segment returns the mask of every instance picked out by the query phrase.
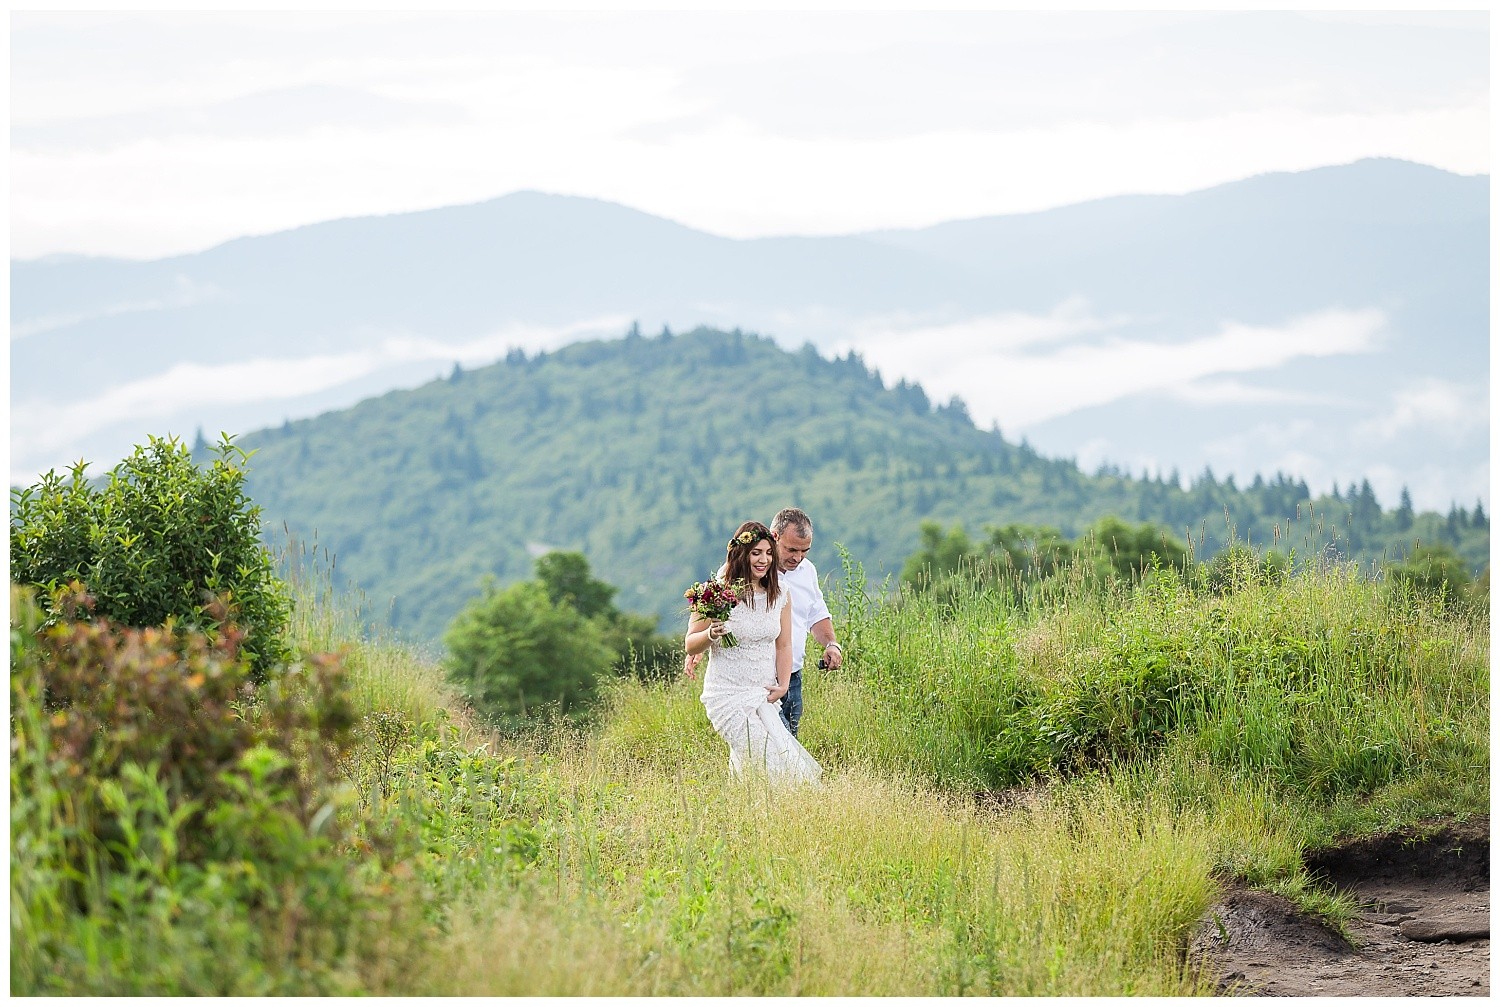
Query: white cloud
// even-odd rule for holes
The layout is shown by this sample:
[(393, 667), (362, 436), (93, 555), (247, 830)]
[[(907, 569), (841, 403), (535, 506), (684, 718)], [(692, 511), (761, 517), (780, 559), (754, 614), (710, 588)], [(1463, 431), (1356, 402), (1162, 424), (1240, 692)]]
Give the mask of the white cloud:
[[(921, 28), (902, 38), (825, 53), (812, 60), (803, 53), (742, 54), (733, 73), (719, 63), (691, 66), (679, 88), (722, 116), (738, 116), (780, 135), (876, 137), (971, 129), (1001, 132), (1038, 126), (1099, 122), (1129, 125), (1164, 119), (1197, 121), (1250, 111), (1292, 111), (1334, 115), (1405, 111), (1451, 105), (1487, 93), (1485, 30), (1426, 29), (1317, 24), (1296, 14), (1243, 13), (1159, 19), (1089, 16), (1071, 18), (1071, 32), (1042, 41), (1035, 22), (1017, 15), (950, 17), (945, 23), (970, 29), (943, 38)], [(665, 122), (659, 132), (696, 128), (696, 122)], [(1103, 32), (1078, 32), (1082, 24), (1103, 26)]]
[(1432, 433), (1453, 436), (1489, 427), (1488, 395), (1486, 387), (1461, 385), (1435, 378), (1428, 378), (1395, 392), (1389, 413), (1359, 425), (1357, 432), (1364, 437), (1385, 440), (1411, 431), (1427, 429)]
[(1197, 405), (1265, 405), (1288, 404), (1315, 405), (1350, 405), (1351, 400), (1334, 396), (1263, 387), (1232, 379), (1204, 379), (1187, 384), (1174, 386), (1165, 391), (1168, 396), (1186, 404)]
[(1020, 312), (1003, 312), (985, 316), (949, 320), (906, 314), (893, 314), (854, 323), (852, 338), (835, 348), (839, 352), (892, 342), (903, 342), (915, 334), (935, 335), (953, 352), (979, 347), (989, 350), (1021, 350), (1040, 345), (1056, 346), (1073, 338), (1105, 332), (1131, 322), (1126, 316), (1096, 317), (1084, 299), (1075, 297), (1062, 302), (1045, 316)]
[[(490, 111), (469, 125), (417, 122), (375, 130), (316, 129), (278, 137), (237, 138), (209, 135), (144, 138), (103, 151), (16, 148), (11, 154), (13, 255), (26, 259), (63, 250), (144, 258), (197, 250), (231, 237), (286, 229), (314, 221), (468, 203), (523, 189), (605, 198), (721, 235), (837, 234), (1004, 213), (1027, 212), (1125, 192), (1183, 193), (1269, 171), (1302, 170), (1376, 155), (1406, 158), (1468, 173), (1487, 168), (1487, 105), (1380, 115), (1337, 116), (1253, 112), (1201, 120), (1068, 124), (1005, 132), (954, 131), (880, 139), (778, 136), (738, 120), (721, 121), (663, 144), (617, 136), (616, 121), (575, 94), (529, 110)], [(614, 87), (625, 105), (637, 90)]]
[(1400, 469), (1384, 464), (1371, 465), (1367, 472), (1347, 474), (1340, 484), (1345, 486), (1362, 478), (1367, 478), (1383, 507), (1393, 508), (1398, 505), (1402, 487), (1407, 488), (1416, 510), (1444, 513), (1455, 504), (1471, 510), (1476, 500), (1483, 500), (1487, 510), (1491, 501), (1489, 467), (1486, 462), (1467, 470), (1437, 465), (1421, 465)]
[[(1268, 476), (1277, 471), (1288, 473), (1322, 472), (1327, 466), (1327, 459), (1316, 456), (1300, 448), (1283, 446), (1317, 443), (1315, 426), (1311, 421), (1267, 419), (1230, 435), (1214, 438), (1203, 443), (1202, 451), (1206, 464), (1212, 467), (1218, 477), (1223, 478), (1228, 474), (1260, 469), (1263, 459), (1268, 459), (1262, 474)], [(1275, 450), (1280, 447), (1272, 461), (1267, 449)]]
[(867, 322), (856, 339), (866, 361), (889, 376), (901, 375), (918, 379), (937, 401), (961, 393), (980, 426), (995, 421), (1006, 431), (1023, 432), (1029, 425), (1147, 391), (1172, 395), (1211, 375), (1244, 373), (1277, 367), (1293, 359), (1368, 352), (1375, 347), (1385, 325), (1385, 315), (1377, 310), (1331, 310), (1294, 319), (1275, 327), (1226, 323), (1219, 332), (1181, 343), (1163, 344), (1107, 336), (1103, 341), (1055, 347), (1055, 340), (1102, 329), (1106, 324), (1071, 302), (1040, 318), (1006, 314), (945, 325), (901, 329)]

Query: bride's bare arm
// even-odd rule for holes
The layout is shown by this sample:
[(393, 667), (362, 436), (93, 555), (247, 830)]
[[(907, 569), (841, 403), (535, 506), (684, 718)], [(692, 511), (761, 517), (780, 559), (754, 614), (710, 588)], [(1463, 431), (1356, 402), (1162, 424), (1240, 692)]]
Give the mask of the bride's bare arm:
[(785, 694), (789, 687), (792, 665), (792, 640), (791, 609), (788, 603), (782, 607), (780, 631), (775, 643), (775, 665), (777, 685), (769, 690), (768, 701), (775, 701)]
[(685, 639), (685, 650), (690, 655), (700, 654), (709, 649), (710, 645), (716, 637), (714, 632), (716, 627), (723, 627), (723, 621), (711, 620), (695, 614), (690, 619)]

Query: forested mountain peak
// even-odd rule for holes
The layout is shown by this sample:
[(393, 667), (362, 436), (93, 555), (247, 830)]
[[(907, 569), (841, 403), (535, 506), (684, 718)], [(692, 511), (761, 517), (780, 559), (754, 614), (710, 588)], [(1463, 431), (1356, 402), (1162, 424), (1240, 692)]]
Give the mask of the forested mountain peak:
[[(256, 450), (249, 483), (269, 522), (323, 543), (338, 556), (338, 573), (367, 591), (375, 615), (422, 638), (435, 638), (487, 574), (504, 582), (529, 578), (535, 554), (555, 548), (581, 551), (601, 578), (621, 587), (620, 606), (677, 618), (683, 587), (711, 572), (733, 526), (792, 504), (808, 510), (817, 524), (813, 560), (826, 572), (837, 567), (837, 542), (879, 580), (916, 548), (924, 519), (980, 529), (1014, 522), (1054, 524), (1071, 536), (1104, 514), (1162, 524), (1207, 554), (1223, 543), (1226, 507), (1241, 533), (1269, 543), (1272, 525), (1308, 513), (1308, 486), (1278, 474), (1243, 491), (1206, 473), (1185, 491), (1157, 473), (1138, 479), (1106, 470), (1090, 477), (1069, 460), (1050, 459), (974, 424), (961, 401), (934, 404), (920, 386), (900, 381), (889, 387), (856, 353), (827, 358), (810, 345), (792, 352), (759, 335), (706, 329), (577, 343), (549, 353), (512, 352), (503, 360), (410, 390), (391, 392), (343, 410), (247, 435), (241, 443)], [(1344, 545), (1357, 550), (1382, 547), (1378, 504)]]

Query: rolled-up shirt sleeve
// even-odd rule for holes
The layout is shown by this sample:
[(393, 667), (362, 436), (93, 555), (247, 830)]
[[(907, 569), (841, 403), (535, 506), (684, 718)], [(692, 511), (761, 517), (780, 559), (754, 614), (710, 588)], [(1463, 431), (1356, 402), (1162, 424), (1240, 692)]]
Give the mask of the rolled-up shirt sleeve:
[(805, 592), (810, 596), (805, 602), (807, 617), (807, 624), (809, 628), (822, 620), (831, 618), (831, 614), (826, 604), (821, 587), (816, 580), (812, 580), (811, 589)]

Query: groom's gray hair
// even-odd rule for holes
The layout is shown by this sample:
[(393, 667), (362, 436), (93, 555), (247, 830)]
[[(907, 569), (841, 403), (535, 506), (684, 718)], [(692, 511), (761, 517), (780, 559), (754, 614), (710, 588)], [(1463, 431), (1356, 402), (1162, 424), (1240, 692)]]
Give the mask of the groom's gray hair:
[(789, 526), (794, 526), (800, 535), (809, 536), (813, 530), (813, 524), (809, 516), (799, 508), (789, 507), (778, 511), (772, 520), (769, 527), (772, 532), (778, 535)]

